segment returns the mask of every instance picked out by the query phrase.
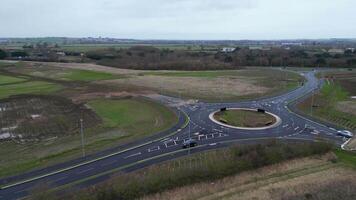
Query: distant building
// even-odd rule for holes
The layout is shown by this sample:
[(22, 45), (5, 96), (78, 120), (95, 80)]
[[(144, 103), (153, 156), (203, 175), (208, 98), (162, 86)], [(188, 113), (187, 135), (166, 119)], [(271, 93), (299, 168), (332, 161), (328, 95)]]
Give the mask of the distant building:
[(225, 47), (221, 49), (221, 52), (227, 53), (235, 51), (236, 48), (229, 47)]
[(249, 46), (249, 50), (258, 50), (267, 51), (271, 50), (271, 47), (257, 46)]
[(353, 54), (355, 52), (355, 48), (346, 48), (347, 51), (351, 51)]
[(328, 52), (330, 54), (344, 54), (345, 50), (344, 52), (344, 49), (338, 49), (332, 48), (334, 49), (329, 49)]
[(65, 52), (56, 52), (56, 55), (61, 56), (66, 56)]
[(303, 46), (303, 44), (299, 42), (286, 42), (281, 44), (283, 46)]

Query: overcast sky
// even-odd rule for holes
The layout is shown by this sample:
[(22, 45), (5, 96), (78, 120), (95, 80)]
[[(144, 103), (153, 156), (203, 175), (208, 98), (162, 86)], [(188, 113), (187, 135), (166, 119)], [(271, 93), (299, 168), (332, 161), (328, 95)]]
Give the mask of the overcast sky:
[(145, 39), (288, 39), (311, 38), (356, 38), (356, 0), (351, 0), (0, 0), (0, 37), (32, 37), (55, 36), (78, 37), (107, 37)]

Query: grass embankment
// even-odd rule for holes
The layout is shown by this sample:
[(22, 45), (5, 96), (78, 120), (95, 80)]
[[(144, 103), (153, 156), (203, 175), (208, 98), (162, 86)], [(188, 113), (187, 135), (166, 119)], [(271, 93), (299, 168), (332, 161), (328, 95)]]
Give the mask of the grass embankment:
[(266, 113), (256, 112), (258, 111), (240, 110), (226, 110), (228, 111), (223, 111), (219, 112), (214, 115), (214, 118), (226, 124), (238, 127), (261, 127), (268, 126), (276, 122), (276, 119), (272, 116)]
[[(177, 118), (173, 112), (160, 104), (143, 99), (124, 99), (120, 100), (97, 100), (89, 103), (98, 113), (104, 119), (103, 126), (84, 130), (85, 136), (85, 145), (86, 153), (88, 154), (135, 140), (141, 137), (148, 136), (164, 130), (172, 126), (177, 122)], [(32, 169), (44, 167), (76, 158), (81, 156), (81, 139), (79, 133), (46, 141), (40, 141), (36, 143), (22, 144), (17, 144), (10, 141), (0, 143), (0, 153), (1, 157), (0, 166), (0, 177), (12, 175)]]
[(177, 188), (145, 197), (141, 199), (148, 200), (164, 199), (179, 200), (187, 199), (210, 200), (283, 200), (287, 199), (294, 200), (321, 199), (326, 200), (341, 199), (345, 200), (354, 199), (356, 192), (355, 183), (356, 185), (356, 171), (344, 166), (340, 157), (336, 157), (332, 152), (321, 156), (313, 156), (289, 160), (276, 164), (231, 176), (214, 181), (204, 182)]
[(196, 154), (190, 157), (180, 159), (151, 167), (129, 174), (122, 174), (115, 176), (105, 184), (87, 189), (81, 192), (68, 195), (67, 199), (89, 199), (87, 200), (104, 199), (108, 200), (115, 199), (134, 199), (142, 197), (146, 195), (151, 194), (186, 185), (207, 181), (214, 181), (221, 178), (268, 165), (279, 163), (286, 160), (301, 157), (313, 155), (320, 155), (330, 151), (332, 147), (331, 145), (322, 143), (305, 143), (285, 144), (277, 142), (272, 142), (264, 145), (242, 146)]
[(335, 124), (352, 130), (356, 130), (356, 115), (349, 113), (343, 112), (336, 108), (339, 102), (345, 101), (349, 99), (349, 95), (348, 91), (336, 83), (331, 83), (329, 84), (325, 84), (319, 93), (309, 98), (305, 101), (298, 105), (299, 108), (307, 114), (320, 119), (321, 120), (327, 121)]

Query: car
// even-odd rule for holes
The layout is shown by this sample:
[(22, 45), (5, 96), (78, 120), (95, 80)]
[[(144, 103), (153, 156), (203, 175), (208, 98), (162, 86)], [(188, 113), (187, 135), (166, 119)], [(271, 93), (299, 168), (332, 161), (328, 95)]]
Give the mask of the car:
[(184, 148), (188, 148), (197, 146), (197, 141), (194, 139), (190, 139), (192, 138), (185, 140), (183, 143), (182, 147)]
[(347, 138), (352, 138), (353, 137), (353, 133), (349, 132), (351, 131), (345, 130), (339, 130), (338, 132), (337, 130), (337, 135)]

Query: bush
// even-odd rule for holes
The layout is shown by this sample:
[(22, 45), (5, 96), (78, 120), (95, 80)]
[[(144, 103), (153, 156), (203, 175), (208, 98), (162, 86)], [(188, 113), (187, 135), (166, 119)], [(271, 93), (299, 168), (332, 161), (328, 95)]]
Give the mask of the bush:
[(5, 51), (0, 49), (0, 59), (2, 59), (6, 58), (7, 55)]

